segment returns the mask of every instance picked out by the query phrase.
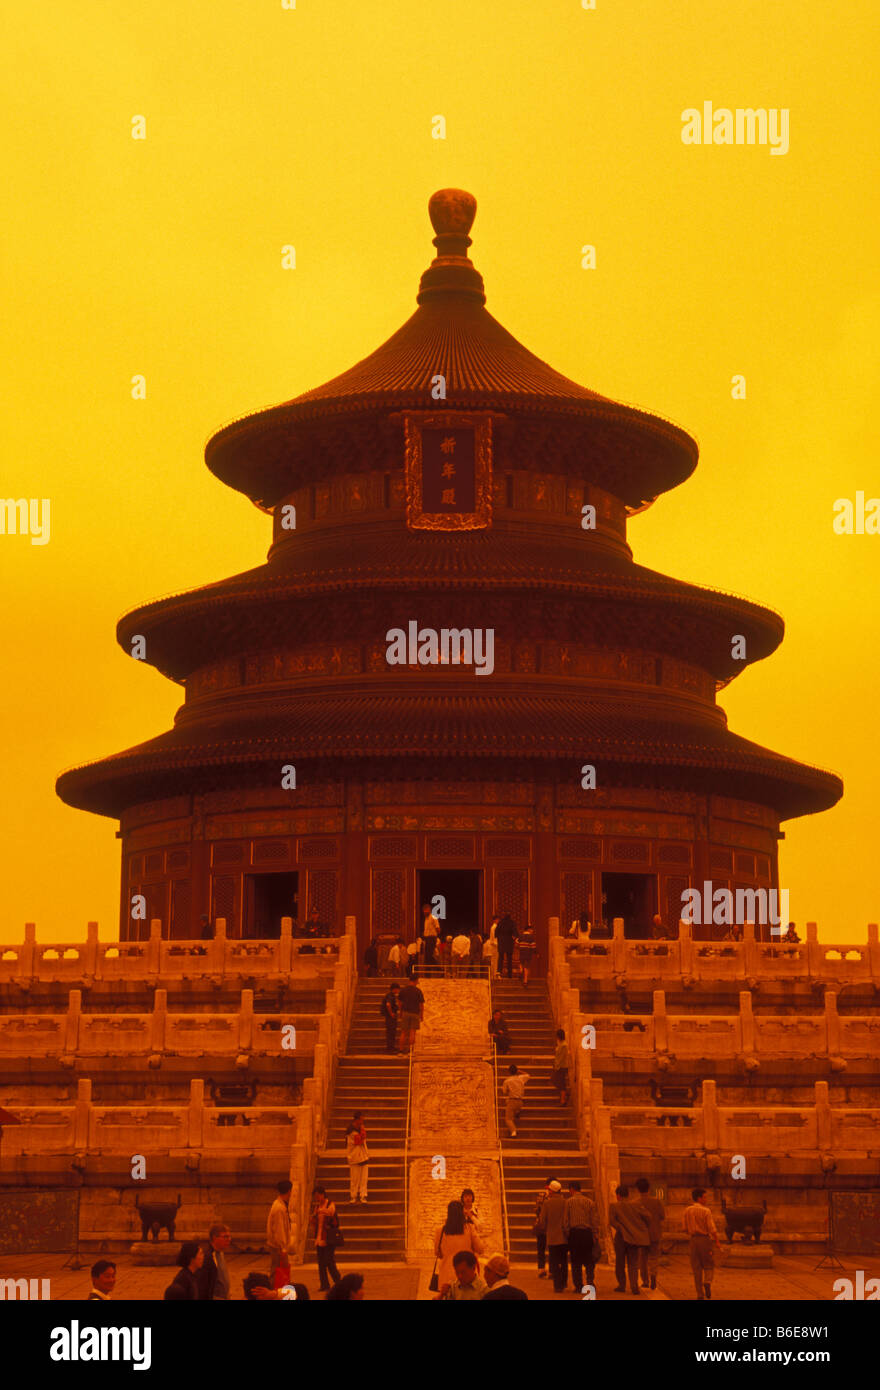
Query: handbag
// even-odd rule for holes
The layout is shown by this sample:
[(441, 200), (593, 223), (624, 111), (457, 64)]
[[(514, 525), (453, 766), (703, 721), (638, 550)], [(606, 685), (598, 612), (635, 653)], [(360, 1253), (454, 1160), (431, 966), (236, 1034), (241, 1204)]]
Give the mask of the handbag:
[(436, 1258), (428, 1287), (430, 1292), (438, 1292), (439, 1290), (438, 1264), (439, 1262)]

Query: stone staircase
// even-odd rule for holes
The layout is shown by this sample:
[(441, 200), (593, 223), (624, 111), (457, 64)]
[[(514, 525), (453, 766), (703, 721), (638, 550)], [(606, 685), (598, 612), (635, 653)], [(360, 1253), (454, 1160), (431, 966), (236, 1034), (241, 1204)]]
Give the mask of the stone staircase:
[[(345, 1243), (338, 1251), (337, 1262), (341, 1269), (360, 1263), (404, 1261), (404, 1168), (409, 1058), (385, 1053), (385, 1030), (379, 1007), (390, 979), (358, 979), (346, 1053), (339, 1060), (325, 1149), (318, 1159), (316, 1183), (324, 1185), (337, 1204)], [(349, 1202), (349, 1167), (345, 1155), (345, 1131), (356, 1109), (362, 1112), (367, 1130), (370, 1159), (367, 1204)], [(315, 1263), (314, 1244), (310, 1240), (305, 1257)]]
[[(498, 1059), (498, 1111), (512, 1261), (533, 1265), (537, 1256), (533, 1228), (536, 1195), (551, 1176), (565, 1185), (569, 1179), (578, 1179), (585, 1195), (594, 1196), (588, 1156), (578, 1145), (577, 1131), (571, 1105), (559, 1106), (558, 1093), (550, 1083), (556, 1030), (545, 980), (536, 978), (524, 989), (520, 981), (492, 980), (492, 1008), (500, 1008), (508, 1021), (512, 1044), (510, 1053)], [(530, 1076), (514, 1139), (509, 1137), (503, 1119), (504, 1107), (500, 1089), (511, 1061)]]

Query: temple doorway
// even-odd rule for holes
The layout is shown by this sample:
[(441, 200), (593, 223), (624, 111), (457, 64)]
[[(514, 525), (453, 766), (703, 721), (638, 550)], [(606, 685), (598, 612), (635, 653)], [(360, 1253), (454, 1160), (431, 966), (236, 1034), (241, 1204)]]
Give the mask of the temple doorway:
[[(422, 917), (421, 904), (430, 903), (440, 923), (443, 936), (463, 930), (466, 934), (475, 928), (482, 933), (481, 890), (481, 870), (425, 869), (418, 871), (417, 932), (421, 927)], [(435, 900), (439, 898), (440, 902), (434, 908)]]
[(298, 873), (274, 872), (244, 875), (243, 937), (276, 939), (280, 938), (282, 917), (293, 917), (295, 931), (298, 912)]
[(652, 917), (657, 911), (657, 880), (653, 874), (602, 872), (602, 916), (610, 929), (615, 918), (624, 918), (624, 937), (638, 939), (650, 939)]

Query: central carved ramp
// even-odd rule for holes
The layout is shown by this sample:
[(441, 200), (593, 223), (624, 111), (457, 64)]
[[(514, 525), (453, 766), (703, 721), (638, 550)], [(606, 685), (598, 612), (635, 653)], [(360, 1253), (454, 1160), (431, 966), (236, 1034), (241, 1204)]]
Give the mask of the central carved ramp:
[(457, 1199), (465, 1186), (474, 1190), (481, 1236), (487, 1255), (505, 1249), (498, 1139), (494, 1099), (495, 1083), (487, 1030), (490, 1013), (489, 981), (462, 978), (418, 981), (425, 998), (425, 1019), (418, 1033), (413, 1054), (408, 1178), (409, 1190), (408, 1257), (411, 1261), (433, 1262), (435, 1233), (445, 1218), (448, 1201)]

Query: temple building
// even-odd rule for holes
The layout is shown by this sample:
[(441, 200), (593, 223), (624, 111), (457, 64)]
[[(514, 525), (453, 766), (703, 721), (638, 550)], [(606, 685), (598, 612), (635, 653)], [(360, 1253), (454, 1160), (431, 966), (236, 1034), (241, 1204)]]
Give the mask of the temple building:
[[(346, 1207), (344, 1261), (420, 1266), (425, 1296), (447, 1202), (466, 1187), (476, 1193), (487, 1250), (506, 1250), (524, 1272), (535, 1260), (535, 1194), (551, 1173), (595, 1196), (611, 1264), (610, 1206), (618, 1184), (644, 1177), (665, 1205), (672, 1260), (687, 1247), (681, 1219), (695, 1184), (706, 1186), (740, 1267), (765, 1268), (776, 1253), (880, 1249), (880, 933), (846, 945), (820, 943), (815, 922), (781, 941), (748, 917), (731, 929), (679, 920), (687, 892), (777, 889), (780, 822), (834, 805), (840, 780), (733, 735), (715, 696), (746, 665), (771, 654), (782, 639), (782, 619), (751, 602), (668, 578), (633, 562), (626, 520), (689, 477), (697, 464), (695, 441), (665, 420), (610, 401), (565, 378), (523, 348), (485, 309), (482, 279), (468, 258), (475, 199), (448, 189), (430, 199), (436, 257), (422, 276), (415, 313), (381, 348), (327, 385), (226, 427), (207, 446), (208, 467), (273, 517), (273, 540), (265, 566), (135, 610), (119, 623), (119, 642), (185, 689), (172, 731), (58, 779), (66, 803), (120, 820), (123, 862), (119, 940), (38, 941), (34, 924), (0, 953), (0, 1252), (129, 1250), (143, 1263), (165, 1257), (221, 1219), (244, 1250), (260, 1250), (277, 1179), (290, 1176), (292, 1251), (305, 1260), (314, 1184), (340, 1196), (349, 1182), (345, 1135), (355, 1108), (368, 1116), (370, 1202)], [(533, 924), (539, 947), (532, 979), (498, 978), (485, 960), (425, 965), (423, 1026), (408, 1041), (385, 1027), (389, 940), (416, 937), (423, 901), (445, 905), (445, 929), (487, 929), (496, 910)], [(508, 1020), (506, 1061), (530, 1077), (518, 1129), (509, 1123), (503, 1073), (485, 1030), (495, 1008)], [(570, 1101), (558, 1087), (557, 1029), (570, 1041)], [(169, 1230), (160, 1247), (145, 1242), (154, 1217)], [(363, 948), (377, 937), (382, 979)]]
[[(337, 932), (350, 913), (362, 938), (415, 934), (421, 902), (443, 895), (449, 920), (486, 930), (494, 910), (534, 924), (545, 954), (547, 918), (624, 919), (627, 936), (644, 936), (655, 911), (674, 927), (688, 886), (774, 888), (781, 821), (833, 806), (843, 790), (838, 779), (732, 734), (715, 694), (748, 664), (771, 655), (783, 636), (778, 614), (729, 594), (690, 585), (635, 564), (627, 538), (627, 519), (691, 476), (698, 458), (694, 439), (662, 418), (614, 402), (562, 376), (523, 347), (487, 312), (482, 278), (467, 255), (476, 202), (468, 193), (444, 189), (429, 201), (437, 255), (421, 278), (416, 311), (388, 341), (347, 372), (285, 404), (237, 420), (209, 440), (207, 466), (273, 517), (273, 540), (264, 566), (139, 608), (122, 618), (116, 636), (127, 653), (143, 638), (144, 658), (185, 690), (172, 731), (59, 778), (58, 794), (72, 806), (120, 819), (122, 844), (121, 937), (131, 939), (157, 918), (170, 939), (197, 936), (201, 914), (225, 920), (227, 936), (278, 937), (282, 916), (302, 919), (311, 908)], [(391, 662), (391, 632), (407, 634), (406, 664)], [(480, 669), (471, 648), (485, 638), (492, 646)], [(132, 920), (132, 900), (146, 899), (143, 921)]]

